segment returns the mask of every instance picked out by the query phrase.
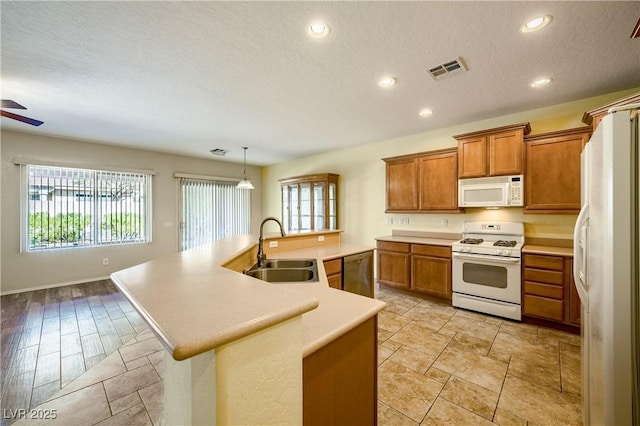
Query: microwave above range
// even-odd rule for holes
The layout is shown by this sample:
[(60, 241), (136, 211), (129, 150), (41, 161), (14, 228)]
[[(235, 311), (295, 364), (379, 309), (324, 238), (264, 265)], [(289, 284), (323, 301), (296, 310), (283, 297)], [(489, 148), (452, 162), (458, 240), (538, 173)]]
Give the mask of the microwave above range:
[(458, 207), (516, 207), (524, 205), (523, 179), (523, 175), (516, 175), (512, 176), (504, 176), (464, 179), (458, 180)]

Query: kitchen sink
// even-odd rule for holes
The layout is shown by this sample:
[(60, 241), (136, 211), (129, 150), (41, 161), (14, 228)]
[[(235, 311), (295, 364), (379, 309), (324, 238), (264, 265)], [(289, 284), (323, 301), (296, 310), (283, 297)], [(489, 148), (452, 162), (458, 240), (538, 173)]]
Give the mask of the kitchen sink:
[(313, 282), (318, 280), (317, 275), (317, 270), (314, 266), (313, 268), (258, 268), (245, 271), (245, 274), (265, 281), (274, 283), (283, 282)]
[(268, 259), (265, 264), (265, 268), (275, 268), (279, 269), (284, 268), (308, 268), (315, 267), (316, 260), (312, 259)]

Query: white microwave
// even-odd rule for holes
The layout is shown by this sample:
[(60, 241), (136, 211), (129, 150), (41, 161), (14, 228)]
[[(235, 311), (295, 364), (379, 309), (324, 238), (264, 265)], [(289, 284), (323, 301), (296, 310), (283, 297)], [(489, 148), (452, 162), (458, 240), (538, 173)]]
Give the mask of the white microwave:
[(523, 175), (516, 175), (514, 176), (502, 176), (481, 178), (461, 179), (458, 182), (458, 207), (506, 207), (523, 206)]

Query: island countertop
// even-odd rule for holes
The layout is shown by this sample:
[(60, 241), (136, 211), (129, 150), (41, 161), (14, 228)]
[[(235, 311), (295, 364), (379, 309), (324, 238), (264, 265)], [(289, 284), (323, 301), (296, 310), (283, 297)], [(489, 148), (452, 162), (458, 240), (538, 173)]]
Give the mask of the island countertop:
[(254, 236), (244, 235), (214, 242), (208, 245), (173, 254), (111, 274), (112, 280), (143, 317), (176, 360), (183, 360), (302, 314), (303, 330), (303, 356), (308, 355), (371, 317), (384, 308), (384, 302), (333, 289), (328, 286), (322, 260), (370, 250), (374, 248), (347, 244), (338, 244), (279, 253), (276, 257), (309, 257), (318, 259), (319, 282), (310, 283), (291, 283), (273, 284), (259, 280), (221, 266), (230, 259), (254, 246), (257, 240)]

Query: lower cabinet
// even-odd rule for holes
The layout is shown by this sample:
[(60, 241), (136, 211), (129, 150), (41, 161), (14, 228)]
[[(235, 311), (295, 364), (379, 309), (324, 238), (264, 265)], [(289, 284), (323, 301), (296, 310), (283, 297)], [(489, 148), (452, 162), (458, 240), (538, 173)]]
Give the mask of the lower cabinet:
[(383, 284), (451, 300), (451, 248), (447, 246), (441, 246), (421, 244), (415, 244), (378, 241), (377, 245), (378, 261), (378, 281)]
[(377, 425), (377, 315), (303, 359), (303, 422), (304, 426), (349, 425)]
[(438, 297), (451, 299), (451, 247), (424, 245), (412, 244), (411, 283), (411, 287), (413, 290)]
[(410, 244), (379, 241), (377, 243), (377, 250), (378, 282), (406, 289), (410, 289), (410, 254), (411, 248)]
[(328, 282), (330, 287), (338, 289), (342, 289), (342, 258), (337, 258), (339, 259), (335, 259), (324, 261), (324, 266), (327, 277)]
[(544, 320), (561, 326), (580, 327), (580, 303), (573, 279), (572, 257), (532, 254), (524, 253), (523, 258), (523, 316), (530, 318)]

